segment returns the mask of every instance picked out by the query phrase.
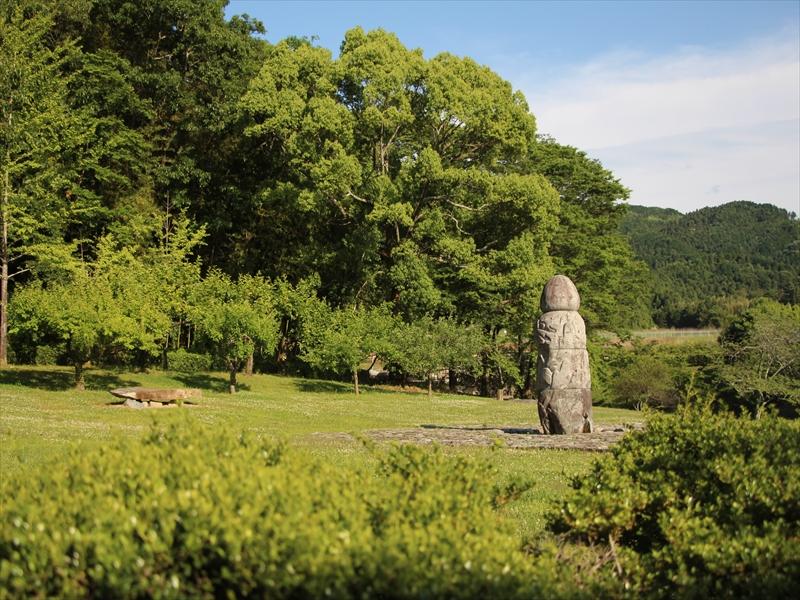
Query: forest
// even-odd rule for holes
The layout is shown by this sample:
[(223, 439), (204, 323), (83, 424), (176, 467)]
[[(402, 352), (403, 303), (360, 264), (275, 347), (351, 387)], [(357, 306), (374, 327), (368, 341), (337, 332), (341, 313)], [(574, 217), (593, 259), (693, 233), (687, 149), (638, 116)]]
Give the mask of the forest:
[[(264, 25), (242, 16), (225, 21), (221, 2), (39, 2), (7, 4), (3, 36), (3, 159), (2, 334), (0, 361), (34, 362), (38, 353), (74, 364), (165, 364), (171, 351), (216, 352), (233, 374), (255, 350), (262, 369), (283, 371), (305, 369), (351, 374), (378, 342), (336, 344), (337, 335), (353, 341), (389, 327), (426, 329), (431, 323), (462, 336), (460, 358), (409, 356), (401, 347), (385, 358), (400, 372), (420, 376), (445, 366), (477, 373), (482, 393), (510, 385), (530, 390), (530, 334), (542, 285), (555, 272), (566, 273), (580, 286), (589, 327), (615, 329), (649, 324), (646, 269), (618, 230), (628, 192), (611, 173), (579, 150), (536, 135), (536, 123), (523, 96), (493, 72), (469, 59), (443, 54), (427, 59), (386, 31), (349, 30), (337, 58), (308, 40), (292, 38), (271, 45), (258, 36)], [(245, 314), (256, 297), (261, 304), (257, 315)]]
[(666, 327), (718, 327), (730, 320), (732, 316), (752, 299), (765, 296), (786, 304), (797, 304), (800, 297), (800, 222), (795, 215), (771, 205), (740, 201), (713, 207), (708, 207), (683, 215), (674, 210), (631, 206), (620, 224), (621, 230), (630, 240), (637, 258), (647, 263), (653, 273), (653, 292), (652, 317), (658, 325)]
[[(358, 393), (360, 371), (377, 366), (396, 383), (426, 382), (429, 391), (444, 371), (451, 391), (532, 398), (535, 375), (532, 333), (543, 283), (555, 273), (567, 274), (579, 287), (587, 330), (598, 341), (594, 361), (599, 364), (604, 332), (622, 336), (653, 325), (727, 327), (762, 296), (796, 307), (798, 279), (798, 220), (775, 206), (738, 202), (685, 215), (663, 209), (627, 206), (629, 191), (609, 170), (583, 152), (539, 133), (525, 98), (498, 75), (470, 59), (443, 53), (430, 58), (383, 30), (350, 29), (337, 56), (302, 37), (267, 43), (263, 24), (244, 15), (225, 19), (223, 2), (82, 0), (65, 2), (5, 2), (2, 36), (2, 206), (0, 363), (72, 364), (79, 389), (85, 366), (228, 371), (233, 392), (241, 369), (351, 379)], [(610, 382), (619, 378), (613, 364), (597, 366)], [(790, 378), (797, 366), (793, 359), (779, 373)], [(605, 396), (603, 376), (597, 378), (598, 398)]]

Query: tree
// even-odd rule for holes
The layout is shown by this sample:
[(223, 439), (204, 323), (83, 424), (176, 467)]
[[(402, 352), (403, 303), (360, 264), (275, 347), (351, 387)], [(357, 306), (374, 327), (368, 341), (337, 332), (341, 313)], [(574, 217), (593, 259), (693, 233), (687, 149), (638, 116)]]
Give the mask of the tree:
[(51, 49), (45, 42), (52, 23), (52, 17), (45, 12), (26, 19), (21, 7), (0, 14), (0, 158), (0, 367), (7, 363), (7, 351), (9, 283), (15, 278), (30, 271), (29, 259), (51, 257), (61, 259), (70, 253), (63, 246), (63, 232), (78, 215), (84, 216), (95, 204), (95, 198), (80, 186), (75, 164), (88, 135), (88, 130), (70, 109), (67, 98), (69, 79), (61, 71), (73, 48), (68, 44)]
[(207, 237), (203, 255), (205, 264), (221, 267), (232, 273), (248, 268), (254, 273), (262, 261), (245, 264), (241, 258), (251, 238), (247, 223), (255, 218), (252, 178), (264, 168), (256, 159), (262, 158), (243, 136), (241, 119), (236, 106), (251, 77), (256, 73), (269, 46), (266, 41), (255, 35), (265, 33), (262, 23), (245, 16), (225, 17), (226, 0), (141, 0), (133, 3), (123, 0), (94, 0), (86, 14), (70, 20), (85, 53), (114, 62), (120, 89), (131, 88), (130, 105), (116, 114), (124, 115), (125, 123), (152, 142), (147, 164), (152, 200), (166, 213), (184, 209), (193, 220), (206, 225)]
[(319, 301), (316, 294), (319, 284), (319, 279), (316, 275), (302, 280), (296, 285), (291, 285), (284, 277), (273, 282), (274, 287), (273, 294), (280, 321), (280, 337), (276, 351), (275, 362), (278, 368), (285, 371), (289, 365), (294, 366), (299, 359), (303, 323), (318, 309)]
[(388, 363), (397, 368), (406, 375), (421, 376), (427, 380), (428, 397), (432, 396), (433, 375), (438, 371), (448, 368), (452, 375), (459, 371), (474, 371), (478, 365), (478, 356), (484, 344), (483, 337), (475, 327), (467, 327), (446, 319), (424, 318), (411, 324), (399, 323), (391, 335), (391, 348), (386, 358)]
[[(275, 45), (240, 103), (248, 122), (244, 133), (261, 146), (265, 168), (259, 207), (264, 229), (252, 237), (262, 260), (294, 279), (317, 273), (321, 279), (319, 293), (333, 305), (390, 303), (392, 312), (410, 324), (426, 317), (445, 317), (481, 327), (489, 337), (506, 328), (518, 339), (530, 339), (542, 286), (555, 270), (547, 249), (558, 224), (559, 197), (543, 175), (530, 172), (528, 156), (535, 141), (535, 122), (522, 96), (494, 73), (470, 60), (443, 54), (426, 61), (419, 51), (405, 48), (394, 35), (380, 30), (366, 33), (358, 27), (346, 34), (339, 59), (333, 60), (329, 52), (298, 39)], [(491, 359), (500, 355), (487, 355), (486, 368), (495, 373)]]
[(85, 54), (62, 30), (66, 13), (81, 6), (29, 0), (11, 6), (0, 17), (0, 135), (4, 151), (0, 157), (0, 221), (2, 228), (0, 255), (0, 365), (6, 360), (7, 305), (10, 281), (37, 270), (44, 278), (59, 270), (77, 246), (81, 258), (90, 260), (96, 256), (95, 241), (126, 220), (124, 212), (116, 209), (138, 203), (133, 212), (141, 213), (142, 190), (150, 188), (146, 173), (151, 163), (149, 141), (129, 125), (147, 113), (126, 78), (125, 63), (109, 53)]
[(768, 405), (774, 405), (790, 414), (800, 412), (800, 305), (784, 305), (770, 299), (761, 299), (729, 324), (719, 337), (726, 363), (715, 371), (721, 397), (735, 407), (741, 407), (758, 415)]
[(106, 239), (101, 243), (97, 262), (76, 268), (65, 281), (33, 281), (15, 292), (10, 313), (14, 317), (12, 333), (26, 333), (35, 339), (54, 338), (65, 344), (68, 357), (75, 370), (75, 388), (84, 389), (84, 366), (91, 360), (101, 359), (105, 353), (117, 348), (129, 351), (140, 351), (155, 357), (161, 350), (161, 341), (169, 330), (170, 320), (155, 300), (159, 292), (157, 279), (152, 270), (135, 258), (128, 249), (116, 249), (112, 240)]
[(368, 359), (371, 354), (386, 355), (390, 352), (390, 339), (395, 326), (394, 321), (385, 308), (344, 307), (340, 309), (334, 309), (319, 300), (313, 309), (307, 313), (302, 327), (301, 348), (301, 359), (313, 367), (352, 375), (356, 397), (360, 394), (358, 375), (359, 366)]
[(196, 287), (192, 295), (191, 318), (198, 328), (214, 345), (219, 356), (224, 360), (229, 372), (229, 393), (236, 393), (237, 373), (259, 344), (267, 352), (273, 352), (278, 340), (278, 323), (269, 283), (260, 276), (240, 275), (236, 282), (218, 270), (212, 270)]
[(150, 246), (141, 249), (144, 258), (149, 266), (150, 274), (155, 276), (155, 287), (158, 291), (155, 299), (162, 311), (170, 317), (171, 327), (162, 340), (162, 366), (166, 369), (166, 353), (171, 348), (176, 349), (181, 348), (183, 344), (188, 348), (192, 338), (192, 292), (201, 280), (200, 262), (193, 254), (203, 243), (205, 235), (205, 226), (196, 227), (185, 215), (172, 219), (166, 219), (159, 239), (151, 242)]
[(663, 358), (644, 354), (638, 356), (629, 364), (622, 368), (611, 383), (612, 391), (615, 397), (616, 404), (641, 411), (644, 407), (665, 408), (675, 408), (678, 402), (673, 370), (665, 363)]
[[(558, 198), (543, 176), (522, 171), (521, 166), (534, 139), (535, 123), (522, 97), (494, 73), (470, 60), (443, 54), (426, 61), (420, 51), (406, 49), (394, 35), (379, 30), (366, 33), (358, 27), (346, 34), (339, 59), (333, 60), (329, 51), (298, 40), (284, 41), (272, 48), (240, 104), (248, 122), (245, 132), (264, 152), (265, 175), (258, 198), (263, 229), (253, 238), (261, 260), (296, 279), (317, 272), (320, 277), (320, 294), (336, 305), (391, 302), (394, 311), (410, 322), (425, 316), (454, 316), (468, 323), (478, 312), (482, 322), (506, 313), (540, 288), (552, 271), (546, 248), (557, 223)], [(515, 286), (505, 286), (506, 279), (514, 279)]]
[(548, 137), (541, 137), (531, 151), (532, 168), (543, 175), (558, 191), (561, 198), (561, 209), (558, 229), (552, 239), (550, 251), (558, 271), (572, 278), (581, 293), (583, 315), (589, 328), (605, 328), (617, 331), (650, 325), (650, 295), (651, 283), (647, 266), (635, 257), (628, 240), (617, 230), (628, 207), (624, 204), (630, 193), (610, 171), (578, 149), (560, 144)]

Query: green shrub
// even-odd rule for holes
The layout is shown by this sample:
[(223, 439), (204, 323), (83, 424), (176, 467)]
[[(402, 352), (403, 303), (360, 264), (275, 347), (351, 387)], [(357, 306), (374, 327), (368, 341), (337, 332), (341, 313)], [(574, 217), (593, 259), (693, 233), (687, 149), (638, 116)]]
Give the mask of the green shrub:
[(611, 385), (615, 405), (641, 410), (646, 407), (662, 409), (673, 409), (677, 406), (679, 398), (674, 382), (674, 370), (660, 357), (644, 355), (636, 357), (632, 363), (620, 369), (615, 379)]
[(800, 429), (795, 424), (772, 416), (752, 421), (697, 408), (651, 419), (645, 432), (625, 438), (611, 453), (595, 463), (591, 473), (573, 481), (574, 492), (561, 504), (560, 511), (550, 516), (550, 529), (584, 546), (606, 545), (615, 557), (614, 565), (623, 579), (641, 594), (653, 597), (706, 597), (751, 598), (796, 596), (800, 588)]
[(211, 371), (213, 364), (213, 359), (209, 354), (190, 353), (183, 348), (167, 353), (167, 358), (169, 369), (174, 371), (186, 373), (193, 373)]
[(65, 350), (63, 345), (40, 345), (36, 347), (35, 358), (35, 364), (37, 365), (50, 366), (58, 364), (59, 358), (63, 355)]
[(495, 488), (489, 482), (497, 477), (484, 461), (411, 446), (401, 446), (379, 456), (377, 469), (344, 470), (253, 437), (213, 431), (188, 423), (166, 429), (155, 429), (142, 441), (117, 442), (99, 454), (76, 448), (57, 469), (46, 467), (0, 482), (0, 597), (186, 597), (481, 598), (573, 597), (579, 592), (568, 580), (558, 581), (559, 564), (552, 555), (535, 563), (521, 551), (512, 527), (494, 509), (523, 488), (518, 482)]

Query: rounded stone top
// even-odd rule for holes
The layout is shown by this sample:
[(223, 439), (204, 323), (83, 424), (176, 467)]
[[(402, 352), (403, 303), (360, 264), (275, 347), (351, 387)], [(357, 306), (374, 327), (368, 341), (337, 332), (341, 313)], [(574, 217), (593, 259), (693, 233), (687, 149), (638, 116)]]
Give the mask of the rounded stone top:
[(543, 312), (560, 310), (577, 311), (580, 306), (580, 297), (576, 287), (572, 281), (567, 277), (563, 275), (556, 275), (549, 280), (544, 287), (541, 298), (540, 307)]

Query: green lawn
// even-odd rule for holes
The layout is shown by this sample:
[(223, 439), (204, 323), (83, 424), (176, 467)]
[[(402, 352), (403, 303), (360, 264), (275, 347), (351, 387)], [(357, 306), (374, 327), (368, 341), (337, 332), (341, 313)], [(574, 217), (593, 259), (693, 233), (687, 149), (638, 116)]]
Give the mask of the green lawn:
[[(486, 425), (528, 427), (538, 425), (535, 404), (465, 396), (413, 394), (365, 387), (357, 399), (350, 384), (264, 375), (241, 377), (241, 392), (229, 396), (224, 374), (206, 374), (193, 376), (159, 373), (138, 373), (91, 370), (86, 373), (87, 390), (81, 393), (71, 389), (71, 369), (19, 366), (0, 371), (0, 474), (6, 474), (49, 461), (57, 469), (59, 455), (71, 444), (83, 443), (88, 451), (102, 452), (103, 445), (119, 436), (140, 436), (154, 422), (171, 422), (190, 419), (254, 431), (261, 435), (286, 438), (297, 450), (350, 469), (373, 459), (360, 443), (315, 436), (317, 432), (358, 432), (370, 429), (413, 427), (425, 424), (448, 425)], [(501, 478), (521, 475), (536, 480), (536, 486), (504, 510), (517, 521), (524, 536), (541, 530), (545, 509), (565, 491), (569, 476), (585, 471), (596, 455), (577, 451), (462, 448), (449, 451), (484, 455), (499, 469)], [(115, 406), (109, 388), (134, 385), (162, 387), (186, 386), (202, 388), (203, 394), (196, 406), (182, 409), (134, 410)], [(618, 423), (641, 420), (641, 414), (625, 410), (596, 407), (594, 415), (597, 423)]]

